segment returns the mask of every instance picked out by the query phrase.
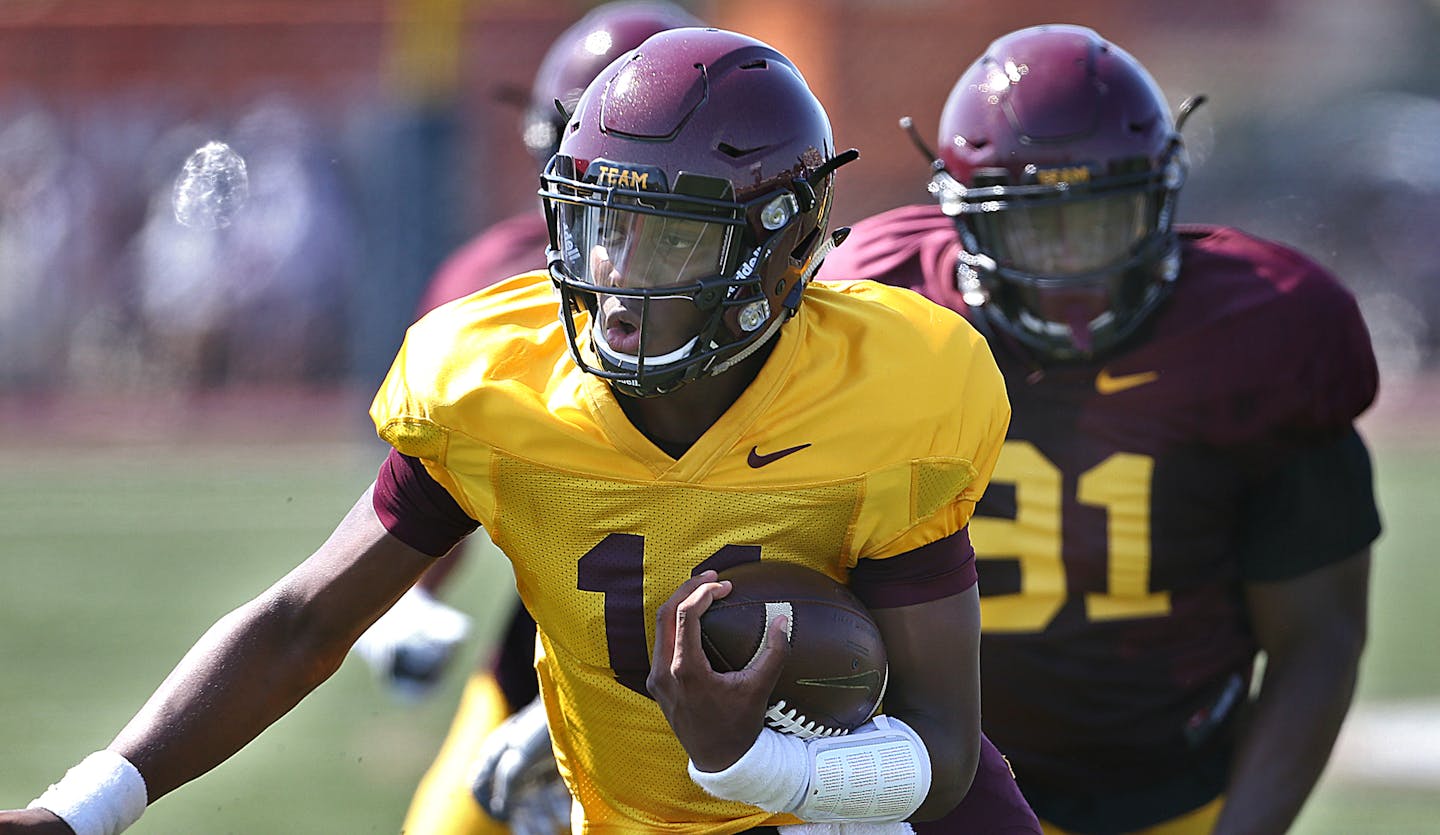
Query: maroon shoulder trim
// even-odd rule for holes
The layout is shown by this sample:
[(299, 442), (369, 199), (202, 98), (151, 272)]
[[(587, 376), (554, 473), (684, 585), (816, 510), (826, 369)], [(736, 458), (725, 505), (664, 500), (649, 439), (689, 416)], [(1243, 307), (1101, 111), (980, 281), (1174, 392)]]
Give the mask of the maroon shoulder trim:
[(977, 576), (974, 550), (969, 539), (967, 526), (954, 534), (905, 553), (884, 559), (861, 559), (850, 574), (850, 587), (869, 609), (892, 608), (923, 603), (964, 592), (977, 583)]
[(431, 477), (419, 459), (404, 455), (392, 449), (379, 470), (371, 502), (381, 522), (389, 533), (416, 550), (434, 557), (442, 556), (478, 527), (478, 523), (467, 515), (447, 490)]

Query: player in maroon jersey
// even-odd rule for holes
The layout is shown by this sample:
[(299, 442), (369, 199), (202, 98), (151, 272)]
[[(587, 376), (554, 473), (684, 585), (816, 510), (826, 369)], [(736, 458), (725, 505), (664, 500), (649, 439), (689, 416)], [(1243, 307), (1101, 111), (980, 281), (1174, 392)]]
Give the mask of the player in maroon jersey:
[[(1010, 759), (1023, 791), (1050, 833), (1284, 832), (1322, 771), (1353, 694), (1366, 630), (1369, 550), (1380, 529), (1368, 452), (1353, 424), (1377, 393), (1377, 370), (1367, 331), (1351, 294), (1329, 273), (1295, 251), (1223, 226), (1172, 226), (1175, 200), (1187, 173), (1183, 144), (1162, 93), (1138, 61), (1086, 28), (1044, 25), (1002, 36), (960, 77), (943, 111), (930, 189), (938, 203), (897, 209), (859, 223), (823, 266), (822, 279), (872, 278), (911, 288), (964, 314), (987, 336), (1006, 380), (1015, 415), (994, 478), (972, 521), (982, 592), (984, 730)], [(1268, 664), (1252, 683), (1252, 669), (1260, 652)], [(916, 826), (921, 833), (951, 831), (942, 824)]]

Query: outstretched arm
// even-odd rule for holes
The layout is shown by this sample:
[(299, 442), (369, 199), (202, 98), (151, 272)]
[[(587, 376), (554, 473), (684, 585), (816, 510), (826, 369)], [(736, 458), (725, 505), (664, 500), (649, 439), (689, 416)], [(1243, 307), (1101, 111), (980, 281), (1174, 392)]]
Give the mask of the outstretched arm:
[[(194, 646), (108, 748), (129, 760), (143, 776), (149, 803), (223, 762), (283, 715), (338, 668), (352, 642), (415, 581), (433, 560), (388, 534), (373, 510), (368, 489), (317, 552), (256, 598), (222, 618)], [(24, 812), (0, 812), (0, 832), (70, 832), (66, 826), (43, 809)], [(21, 829), (21, 824), (38, 824), (41, 828)]]
[(1354, 693), (1360, 658), (1366, 637), (1367, 599), (1370, 557), (1368, 548), (1344, 560), (1287, 581), (1249, 584), (1246, 591), (1248, 610), (1267, 661), (1261, 688), (1238, 751), (1223, 810), (1215, 829), (1217, 835), (1282, 832), (1292, 824), (1324, 768)]

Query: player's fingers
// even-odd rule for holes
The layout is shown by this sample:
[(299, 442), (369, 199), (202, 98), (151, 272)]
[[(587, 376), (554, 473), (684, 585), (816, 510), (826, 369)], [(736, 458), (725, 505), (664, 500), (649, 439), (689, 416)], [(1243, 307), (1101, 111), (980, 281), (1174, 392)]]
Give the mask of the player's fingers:
[(495, 787), (494, 783), (496, 766), (498, 762), (498, 754), (492, 754), (487, 752), (482, 754), (471, 780), (471, 793), (479, 804), (489, 812), (491, 808)]
[(729, 594), (731, 587), (729, 581), (701, 583), (677, 606), (675, 620), (675, 644), (672, 655), (675, 671), (713, 674), (713, 669), (704, 653), (701, 637), (701, 617), (709, 608), (713, 601)]
[(761, 689), (768, 694), (773, 689), (790, 654), (789, 627), (789, 618), (785, 615), (778, 615), (770, 621), (762, 646), (746, 667), (745, 672), (754, 678)]
[(675, 651), (676, 611), (681, 602), (702, 584), (715, 582), (716, 572), (708, 570), (691, 577), (681, 584), (659, 608), (656, 617), (655, 639), (650, 671), (646, 683), (648, 692), (654, 697), (663, 702), (667, 695), (674, 691), (672, 668)]
[(674, 639), (676, 624), (676, 611), (680, 604), (697, 588), (706, 583), (714, 583), (717, 572), (707, 570), (689, 578), (679, 586), (658, 610), (657, 614), (655, 648), (652, 667), (658, 668), (662, 666), (668, 667), (674, 652)]

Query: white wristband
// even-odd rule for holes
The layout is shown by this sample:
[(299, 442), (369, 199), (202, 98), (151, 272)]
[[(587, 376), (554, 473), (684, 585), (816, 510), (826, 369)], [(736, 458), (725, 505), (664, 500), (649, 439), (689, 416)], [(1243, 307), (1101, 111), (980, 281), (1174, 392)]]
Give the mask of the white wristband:
[(728, 768), (718, 772), (699, 771), (692, 760), (687, 768), (693, 781), (715, 797), (747, 803), (772, 812), (788, 811), (799, 805), (807, 788), (810, 774), (810, 759), (805, 742), (798, 737), (763, 728), (752, 747)]
[(113, 751), (101, 750), (90, 755), (69, 770), (60, 781), (50, 786), (41, 796), (30, 803), (27, 808), (43, 808), (57, 815), (78, 835), (117, 835), (140, 819), (148, 803), (147, 789), (143, 777), (128, 760)]

